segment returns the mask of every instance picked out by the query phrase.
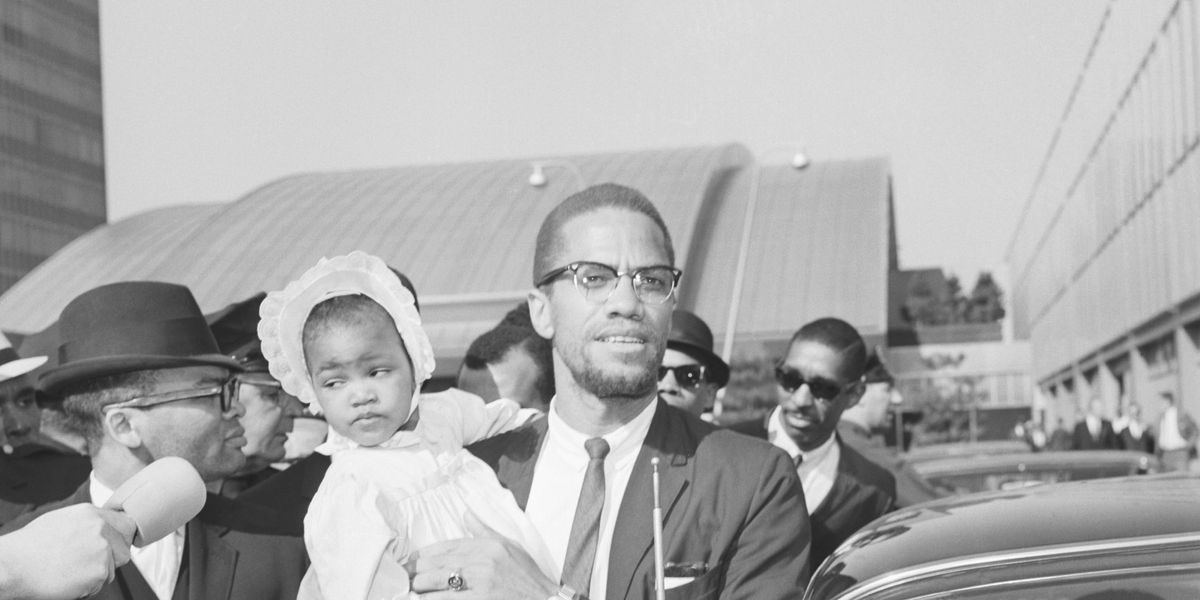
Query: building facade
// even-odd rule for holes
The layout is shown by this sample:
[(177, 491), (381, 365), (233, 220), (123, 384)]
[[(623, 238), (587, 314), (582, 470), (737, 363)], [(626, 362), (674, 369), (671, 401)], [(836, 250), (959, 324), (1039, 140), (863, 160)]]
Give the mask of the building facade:
[(1098, 397), (1111, 418), (1135, 402), (1151, 422), (1161, 412), (1161, 394), (1170, 392), (1192, 415), (1200, 415), (1200, 127), (1200, 3), (1196, 0), (1128, 0), (1109, 3), (1043, 161), (1007, 255), (1013, 283), (1013, 306), (1017, 336), (1029, 338), (1033, 353), (1033, 373), (1045, 404), (1044, 416), (1052, 423), (1061, 417), (1068, 425), (1078, 417), (1080, 406)]
[(0, 293), (9, 288), (20, 278), (68, 242), (106, 221), (98, 0), (6, 0), (0, 3)]

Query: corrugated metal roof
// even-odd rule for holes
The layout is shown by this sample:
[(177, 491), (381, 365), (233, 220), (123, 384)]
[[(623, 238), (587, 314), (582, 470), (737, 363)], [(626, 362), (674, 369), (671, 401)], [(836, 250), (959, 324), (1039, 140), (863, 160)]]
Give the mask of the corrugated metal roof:
[[(300, 174), (271, 182), (232, 203), (169, 208), (144, 213), (90, 232), (49, 259), (0, 298), (0, 328), (20, 332), (38, 331), (53, 322), (69, 299), (99, 284), (132, 279), (172, 281), (190, 286), (204, 311), (212, 311), (261, 291), (280, 288), (321, 258), (360, 249), (375, 253), (410, 276), (418, 288), (435, 347), (444, 357), (438, 373), (452, 371), (469, 342), (523, 298), (530, 283), (534, 240), (540, 222), (557, 201), (578, 189), (576, 178), (565, 168), (548, 167), (546, 187), (530, 187), (528, 159), (489, 162), (389, 168), (362, 171)], [(814, 163), (803, 172), (784, 167), (763, 167), (738, 326), (738, 340), (787, 336), (808, 318), (837, 314), (869, 332), (885, 330), (889, 202), (888, 164), (884, 159)], [(733, 276), (754, 164), (751, 153), (738, 144), (568, 157), (588, 183), (611, 181), (637, 187), (655, 202), (672, 232), (679, 264), (685, 271), (680, 304), (707, 319), (720, 341), (725, 331)]]

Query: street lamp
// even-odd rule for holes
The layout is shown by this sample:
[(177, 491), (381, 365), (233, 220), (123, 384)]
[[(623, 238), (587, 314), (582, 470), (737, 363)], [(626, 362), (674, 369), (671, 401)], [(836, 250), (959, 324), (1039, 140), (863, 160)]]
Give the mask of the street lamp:
[(761, 161), (772, 153), (785, 150), (791, 152), (791, 167), (798, 171), (807, 168), (811, 161), (800, 145), (793, 143), (772, 146), (757, 155), (752, 167), (750, 189), (744, 219), (733, 283), (731, 299), (722, 351), (722, 357), (728, 365), (731, 361), (738, 314), (743, 290), (753, 219), (755, 214), (759, 192)]
[(547, 168), (562, 168), (572, 173), (577, 182), (579, 191), (587, 187), (586, 181), (577, 165), (569, 161), (560, 159), (545, 159), (547, 160), (534, 161), (530, 163), (532, 171), (528, 179), (529, 185), (536, 188), (544, 187), (548, 183), (548, 179), (545, 172)]

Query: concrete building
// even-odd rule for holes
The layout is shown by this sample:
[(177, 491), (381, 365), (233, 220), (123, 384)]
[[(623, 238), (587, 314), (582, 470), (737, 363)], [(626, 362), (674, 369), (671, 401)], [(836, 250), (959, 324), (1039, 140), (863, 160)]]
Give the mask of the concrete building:
[(294, 175), (267, 184), (230, 203), (165, 208), (136, 215), (97, 229), (68, 245), (0, 297), (0, 329), (21, 333), (37, 332), (53, 324), (64, 305), (77, 294), (101, 284), (138, 278), (188, 284), (207, 313), (262, 291), (280, 288), (323, 257), (361, 249), (378, 255), (411, 277), (419, 292), (422, 311), (439, 359), (436, 377), (453, 376), (469, 343), (525, 298), (532, 281), (532, 259), (537, 227), (552, 207), (586, 183), (617, 182), (640, 189), (657, 204), (671, 231), (683, 276), (678, 305), (702, 316), (714, 329), (719, 349), (733, 328), (734, 351), (779, 352), (796, 328), (812, 318), (835, 314), (858, 326), (874, 344), (886, 343), (888, 273), (896, 268), (889, 165), (885, 159), (817, 161), (799, 170), (790, 165), (760, 165), (744, 146), (727, 145), (554, 158), (545, 162), (540, 186), (531, 185), (531, 160), (517, 160)]
[(1151, 421), (1158, 418), (1161, 392), (1172, 392), (1192, 415), (1200, 416), (1200, 127), (1200, 3), (1196, 0), (1133, 0), (1110, 2), (1052, 139), (1007, 254), (1012, 277), (1016, 334), (1029, 339), (1033, 350), (1033, 373), (1045, 402), (1043, 416), (1052, 424), (1060, 417), (1069, 425), (1077, 418), (1079, 406), (1094, 397), (1102, 400), (1110, 417), (1135, 401)]
[(6, 0), (0, 4), (0, 293), (12, 286), (16, 281), (67, 243), (106, 220), (98, 0)]

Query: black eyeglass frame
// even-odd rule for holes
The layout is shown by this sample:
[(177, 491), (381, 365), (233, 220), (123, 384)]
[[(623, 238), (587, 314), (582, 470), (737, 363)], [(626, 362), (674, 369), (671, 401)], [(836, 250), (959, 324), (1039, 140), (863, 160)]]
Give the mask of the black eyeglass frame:
[[(653, 265), (622, 272), (607, 264), (591, 261), (576, 261), (559, 268), (551, 270), (536, 283), (535, 287), (541, 287), (550, 283), (569, 271), (572, 275), (572, 280), (575, 288), (589, 303), (600, 304), (607, 300), (619, 284), (621, 277), (628, 275), (636, 297), (644, 303), (659, 305), (664, 304), (673, 296), (683, 272), (679, 269), (668, 265)], [(644, 298), (639, 282), (639, 278), (643, 273), (656, 269), (665, 269), (672, 275), (670, 288), (661, 300), (655, 301)], [(581, 285), (579, 278), (579, 269), (585, 266), (592, 266), (602, 268), (613, 274), (612, 283), (602, 298), (593, 299), (589, 295), (592, 290), (587, 289), (585, 285)]]
[(221, 412), (226, 413), (232, 409), (235, 396), (234, 391), (237, 380), (235, 376), (231, 376), (220, 385), (207, 387), (173, 391), (136, 397), (129, 400), (107, 405), (102, 408), (102, 412), (122, 408), (149, 408), (172, 402), (215, 396), (219, 397)]
[[(690, 390), (694, 390), (704, 383), (708, 383), (708, 370), (705, 365), (695, 364), (689, 364), (685, 365), (679, 365), (672, 367), (660, 366), (658, 369), (658, 380), (661, 382), (668, 372), (672, 372), (677, 383), (683, 388)], [(686, 369), (696, 371), (695, 375), (685, 375), (681, 376), (681, 370)]]
[(260, 396), (277, 406), (282, 405), (285, 399), (284, 393), (281, 383), (273, 379), (268, 378), (264, 380), (246, 378), (246, 374), (239, 374), (232, 377), (234, 381), (232, 385), (232, 397), (240, 400), (241, 388), (244, 386), (252, 386), (272, 390), (273, 393), (260, 393)]
[(774, 375), (777, 385), (789, 394), (793, 394), (803, 386), (808, 386), (810, 392), (815, 399), (830, 402), (836, 399), (864, 380), (861, 377), (844, 385), (840, 385), (819, 380), (815, 381), (808, 381), (797, 369), (787, 368), (782, 364), (777, 364), (774, 370)]

